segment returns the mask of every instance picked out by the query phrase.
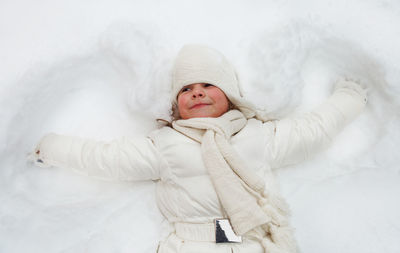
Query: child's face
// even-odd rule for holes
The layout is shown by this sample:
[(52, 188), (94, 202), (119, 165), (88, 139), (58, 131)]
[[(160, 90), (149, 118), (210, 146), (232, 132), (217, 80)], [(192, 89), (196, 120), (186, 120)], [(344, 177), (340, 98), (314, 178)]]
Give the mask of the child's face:
[(229, 107), (229, 102), (226, 96), (222, 90), (215, 86), (210, 84), (202, 83), (195, 83), (183, 87), (178, 95), (178, 107), (181, 119), (186, 119), (200, 117), (218, 117), (228, 111)]

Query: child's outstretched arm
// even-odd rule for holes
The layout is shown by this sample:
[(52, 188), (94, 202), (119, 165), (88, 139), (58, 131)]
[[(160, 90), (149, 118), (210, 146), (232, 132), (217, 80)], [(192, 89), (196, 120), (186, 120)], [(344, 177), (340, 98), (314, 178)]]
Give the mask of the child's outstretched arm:
[(105, 179), (132, 180), (154, 180), (159, 179), (160, 164), (162, 160), (158, 152), (149, 138), (123, 138), (109, 142), (96, 141), (77, 137), (52, 134), (44, 136), (34, 151), (34, 158), (39, 165), (62, 167), (67, 168), (71, 168), (89, 176)]
[(327, 146), (331, 142), (333, 137), (348, 123), (359, 115), (362, 111), (367, 101), (366, 90), (361, 86), (353, 81), (345, 80), (341, 80), (335, 86), (335, 91), (327, 101), (311, 112), (297, 117), (284, 119), (277, 121), (265, 123), (265, 127), (272, 133), (272, 141), (270, 141), (268, 146), (271, 156), (271, 166), (275, 168), (296, 163), (306, 159), (322, 148)]

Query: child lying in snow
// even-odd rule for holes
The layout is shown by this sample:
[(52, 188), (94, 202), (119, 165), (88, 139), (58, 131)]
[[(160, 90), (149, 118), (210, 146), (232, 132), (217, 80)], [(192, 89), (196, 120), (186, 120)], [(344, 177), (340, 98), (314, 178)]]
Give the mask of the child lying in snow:
[[(279, 193), (273, 179), (272, 169), (302, 161), (330, 142), (335, 134), (360, 113), (366, 104), (366, 92), (361, 86), (351, 81), (343, 80), (337, 83), (334, 93), (329, 99), (315, 110), (299, 117), (280, 120), (268, 120), (247, 101), (241, 95), (235, 71), (222, 54), (208, 47), (197, 45), (188, 45), (182, 48), (176, 59), (173, 71), (172, 98), (176, 116), (171, 125), (163, 127), (142, 138), (124, 138), (107, 143), (53, 134), (46, 135), (37, 146), (35, 153), (38, 164), (73, 168), (90, 176), (128, 180), (156, 180), (157, 203), (162, 213), (169, 222), (173, 232), (159, 244), (158, 252), (163, 253), (185, 252), (196, 253), (242, 252), (257, 253), (297, 252), (297, 248), (288, 219), (289, 214), (287, 205)], [(228, 222), (218, 218), (228, 218)], [(219, 243), (228, 241), (236, 243)]]

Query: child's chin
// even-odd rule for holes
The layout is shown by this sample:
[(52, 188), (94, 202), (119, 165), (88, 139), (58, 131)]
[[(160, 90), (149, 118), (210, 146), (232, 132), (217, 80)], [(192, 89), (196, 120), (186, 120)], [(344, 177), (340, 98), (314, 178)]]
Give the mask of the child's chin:
[(213, 117), (217, 117), (212, 113), (197, 113), (199, 114), (195, 114), (194, 113), (193, 118), (200, 118)]

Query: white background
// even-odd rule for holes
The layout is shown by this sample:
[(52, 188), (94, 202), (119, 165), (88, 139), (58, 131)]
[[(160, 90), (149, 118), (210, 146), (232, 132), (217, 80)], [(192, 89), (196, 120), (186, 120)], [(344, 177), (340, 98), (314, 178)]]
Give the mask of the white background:
[(106, 140), (126, 135), (145, 134), (156, 127), (153, 119), (168, 115), (168, 86), (171, 61), (181, 46), (187, 43), (205, 43), (223, 52), (237, 68), (246, 96), (276, 118), (311, 110), (330, 95), (336, 79), (345, 76), (356, 79), (369, 88), (369, 103), (363, 114), (339, 134), (332, 145), (309, 161), (290, 168), (281, 169), (277, 174), (284, 194), (293, 209), (292, 221), (302, 253), (400, 252), (400, 180), (399, 153), (400, 135), (399, 100), (400, 90), (400, 3), (394, 0), (255, 1), (127, 1), (123, 0), (75, 1), (35, 1), (1, 0), (0, 8), (0, 252), (154, 252), (165, 223), (155, 203), (153, 182), (106, 182), (80, 176), (67, 169), (36, 167), (26, 161), (26, 157), (46, 132), (77, 135)]

